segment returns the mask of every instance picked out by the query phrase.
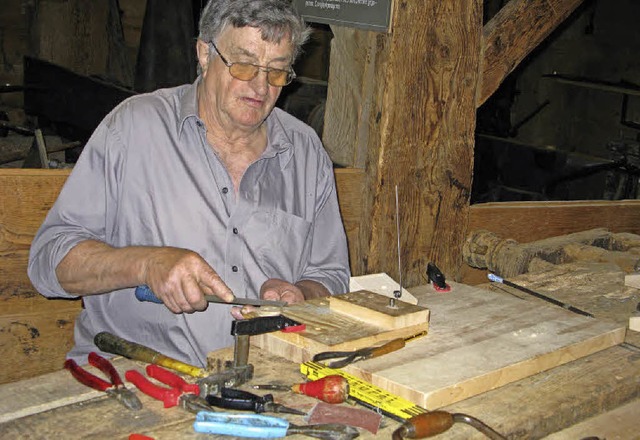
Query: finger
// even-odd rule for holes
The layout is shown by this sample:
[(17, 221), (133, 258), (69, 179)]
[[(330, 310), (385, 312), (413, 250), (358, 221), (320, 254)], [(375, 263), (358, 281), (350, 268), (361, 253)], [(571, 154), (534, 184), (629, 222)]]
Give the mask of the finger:
[(196, 307), (203, 307), (204, 298), (201, 290), (196, 281), (188, 276), (181, 280), (181, 289), (175, 296), (176, 301), (182, 312), (189, 313), (193, 313), (196, 309)]
[(230, 311), (233, 318), (240, 320), (244, 319), (244, 317), (241, 310), (242, 310), (242, 308), (238, 306), (233, 306)]
[(236, 297), (231, 290), (213, 269), (211, 269), (204, 272), (204, 274), (200, 277), (199, 282), (202, 289), (206, 291), (207, 294), (211, 294), (217, 296), (225, 301), (231, 301)]
[(303, 295), (300, 291), (292, 290), (286, 290), (280, 295), (280, 300), (288, 303), (291, 304), (299, 303), (304, 301), (304, 297)]
[(276, 301), (280, 301), (281, 296), (280, 295), (278, 291), (272, 289), (268, 289), (270, 290), (267, 290), (263, 293), (262, 298), (266, 300)]

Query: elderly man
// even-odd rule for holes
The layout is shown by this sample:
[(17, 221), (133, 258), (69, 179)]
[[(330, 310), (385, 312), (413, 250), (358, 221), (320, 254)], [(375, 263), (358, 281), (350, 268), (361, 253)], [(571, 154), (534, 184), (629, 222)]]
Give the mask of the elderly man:
[[(346, 241), (339, 213), (331, 162), (314, 130), (274, 106), (282, 88), (296, 77), (291, 66), (309, 32), (288, 0), (211, 0), (203, 9), (196, 47), (200, 73), (195, 83), (129, 98), (112, 111), (95, 130), (59, 197), (32, 243), (28, 273), (35, 287), (46, 297), (83, 297), (85, 307), (75, 325), (75, 346), (67, 356), (83, 363), (94, 347), (93, 336), (105, 330), (192, 364), (205, 365), (207, 352), (232, 344), (230, 323), (237, 311), (226, 305), (206, 304), (204, 294), (216, 295), (228, 302), (235, 296), (282, 300), (291, 303), (347, 291), (349, 274)], [(136, 301), (134, 287), (147, 284), (166, 306)]]

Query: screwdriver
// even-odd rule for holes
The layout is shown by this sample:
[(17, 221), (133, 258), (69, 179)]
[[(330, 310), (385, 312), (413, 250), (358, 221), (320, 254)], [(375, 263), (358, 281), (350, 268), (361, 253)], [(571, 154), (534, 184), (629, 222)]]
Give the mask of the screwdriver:
[(506, 440), (506, 438), (478, 419), (468, 415), (460, 413), (453, 414), (445, 411), (438, 410), (420, 414), (409, 419), (393, 432), (392, 436), (392, 440), (400, 440), (405, 438), (414, 439), (420, 439), (434, 436), (446, 432), (456, 422), (465, 423), (472, 426), (492, 440)]
[(276, 390), (287, 391), (291, 391), (295, 393), (309, 396), (331, 404), (342, 403), (347, 400), (349, 393), (349, 385), (347, 380), (343, 377), (339, 375), (331, 375), (309, 382), (295, 384), (291, 386), (285, 385), (274, 385), (270, 384), (264, 385), (253, 385), (254, 389)]

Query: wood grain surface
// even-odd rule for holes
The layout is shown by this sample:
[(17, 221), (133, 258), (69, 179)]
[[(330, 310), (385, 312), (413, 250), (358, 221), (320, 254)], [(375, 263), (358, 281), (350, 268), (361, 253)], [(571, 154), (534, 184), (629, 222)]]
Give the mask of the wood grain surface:
[[(452, 292), (430, 296), (425, 305), (432, 310), (428, 336), (411, 342), (404, 348), (391, 354), (350, 365), (344, 370), (428, 409), (439, 408), (499, 387), (621, 343), (625, 334), (625, 325), (584, 317), (544, 302), (528, 301), (503, 293), (452, 283)], [(297, 361), (301, 358), (306, 361), (314, 354), (315, 343), (301, 335), (292, 336), (279, 333), (271, 333), (253, 339), (257, 345), (272, 353)], [(344, 334), (350, 334), (353, 327), (345, 327)], [(335, 328), (332, 334), (341, 333), (341, 328)], [(322, 319), (326, 320), (326, 312), (322, 311)], [(434, 290), (430, 285), (423, 288)]]

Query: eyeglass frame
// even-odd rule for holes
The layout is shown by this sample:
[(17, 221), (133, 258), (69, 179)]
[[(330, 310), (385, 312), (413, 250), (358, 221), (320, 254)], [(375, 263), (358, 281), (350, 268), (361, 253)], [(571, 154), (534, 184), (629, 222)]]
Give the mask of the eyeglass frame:
[[(209, 43), (213, 48), (216, 52), (225, 66), (229, 69), (229, 73), (232, 77), (241, 81), (250, 81), (256, 78), (260, 71), (263, 71), (267, 73), (267, 80), (268, 84), (274, 87), (283, 87), (289, 85), (297, 76), (294, 70), (290, 67), (288, 70), (268, 67), (246, 62), (229, 62), (221, 53), (213, 41), (212, 39)], [(249, 65), (257, 68), (258, 69), (255, 75), (251, 79), (245, 80), (238, 78), (231, 73), (231, 67), (235, 64), (240, 64)], [(269, 80), (269, 73), (272, 71), (279, 71), (288, 73), (289, 80), (286, 84), (280, 85), (276, 85), (272, 84)]]

